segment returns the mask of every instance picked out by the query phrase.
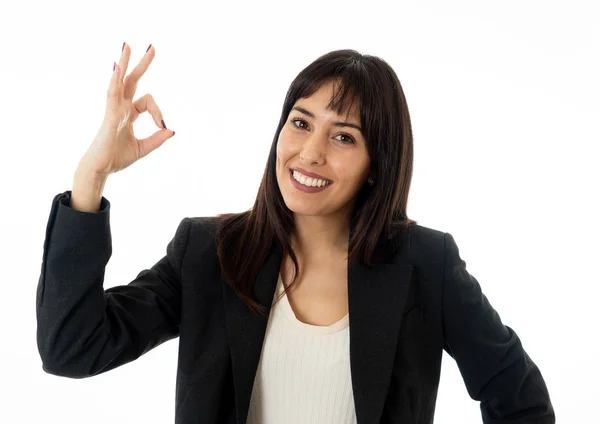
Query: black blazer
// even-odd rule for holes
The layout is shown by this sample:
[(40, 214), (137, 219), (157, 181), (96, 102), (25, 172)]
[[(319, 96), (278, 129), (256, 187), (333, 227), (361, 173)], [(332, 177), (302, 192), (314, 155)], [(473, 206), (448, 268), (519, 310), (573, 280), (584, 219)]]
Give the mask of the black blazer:
[[(37, 342), (45, 373), (83, 379), (129, 363), (167, 340), (179, 337), (175, 423), (246, 423), (251, 393), (268, 319), (254, 315), (221, 279), (215, 243), (215, 226), (210, 218), (183, 218), (166, 249), (166, 255), (150, 268), (142, 271), (129, 284), (103, 289), (104, 271), (112, 252), (109, 218), (110, 202), (103, 197), (97, 213), (79, 212), (69, 207), (71, 190), (54, 197), (46, 230), (41, 271), (36, 296)], [(404, 245), (392, 259), (370, 271), (355, 261), (348, 264), (349, 325), (352, 386), (358, 423), (433, 423), (443, 350), (456, 360), (470, 397), (479, 402), (484, 423), (538, 424), (555, 423), (555, 414), (540, 370), (526, 353), (516, 332), (503, 324), (474, 277), (468, 273), (452, 235), (415, 224), (411, 229)], [(274, 245), (255, 282), (255, 296), (264, 306), (271, 307), (283, 253)]]

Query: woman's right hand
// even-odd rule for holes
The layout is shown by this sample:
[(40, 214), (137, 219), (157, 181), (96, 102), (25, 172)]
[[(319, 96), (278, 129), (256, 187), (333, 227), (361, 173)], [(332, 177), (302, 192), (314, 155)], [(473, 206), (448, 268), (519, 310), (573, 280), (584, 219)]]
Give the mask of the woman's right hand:
[[(130, 56), (130, 48), (125, 42), (119, 64), (115, 66), (107, 93), (106, 112), (101, 126), (95, 138), (78, 165), (85, 168), (87, 172), (91, 171), (106, 178), (110, 174), (124, 169), (162, 145), (169, 138), (176, 133), (163, 127), (163, 116), (151, 94), (145, 94), (134, 102), (132, 100), (136, 90), (138, 82), (147, 69), (154, 57), (155, 51), (151, 45), (142, 59), (129, 75), (123, 80), (128, 64)], [(146, 139), (136, 139), (133, 130), (133, 124), (140, 114), (146, 111), (150, 113), (155, 123), (160, 129)]]

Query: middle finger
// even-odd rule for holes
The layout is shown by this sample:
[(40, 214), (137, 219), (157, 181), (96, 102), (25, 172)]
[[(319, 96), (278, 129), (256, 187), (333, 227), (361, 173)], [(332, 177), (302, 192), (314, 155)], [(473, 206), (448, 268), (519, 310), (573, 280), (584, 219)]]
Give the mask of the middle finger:
[(132, 71), (127, 77), (124, 84), (124, 99), (132, 99), (135, 94), (138, 82), (147, 70), (155, 55), (154, 47), (150, 45), (147, 50), (145, 54), (140, 61)]

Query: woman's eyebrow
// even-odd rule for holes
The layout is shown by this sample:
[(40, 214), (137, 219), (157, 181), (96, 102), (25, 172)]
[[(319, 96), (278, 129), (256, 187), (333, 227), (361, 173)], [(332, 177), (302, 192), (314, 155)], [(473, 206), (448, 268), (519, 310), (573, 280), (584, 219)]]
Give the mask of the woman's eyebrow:
[[(358, 130), (362, 133), (362, 130), (360, 126), (352, 123), (342, 122), (333, 122), (333, 126), (343, 127), (345, 126), (354, 128)], [(298, 111), (312, 118), (315, 118), (315, 115), (311, 112), (304, 108), (299, 106), (294, 106), (293, 109)]]

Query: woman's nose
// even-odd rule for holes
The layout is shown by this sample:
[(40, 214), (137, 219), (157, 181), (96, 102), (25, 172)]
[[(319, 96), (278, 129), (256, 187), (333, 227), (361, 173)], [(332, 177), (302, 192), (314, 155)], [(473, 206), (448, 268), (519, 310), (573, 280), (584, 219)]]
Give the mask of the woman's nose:
[(322, 162), (326, 156), (327, 144), (327, 134), (319, 134), (315, 132), (308, 137), (302, 147), (301, 151), (301, 155), (306, 161), (317, 162)]

